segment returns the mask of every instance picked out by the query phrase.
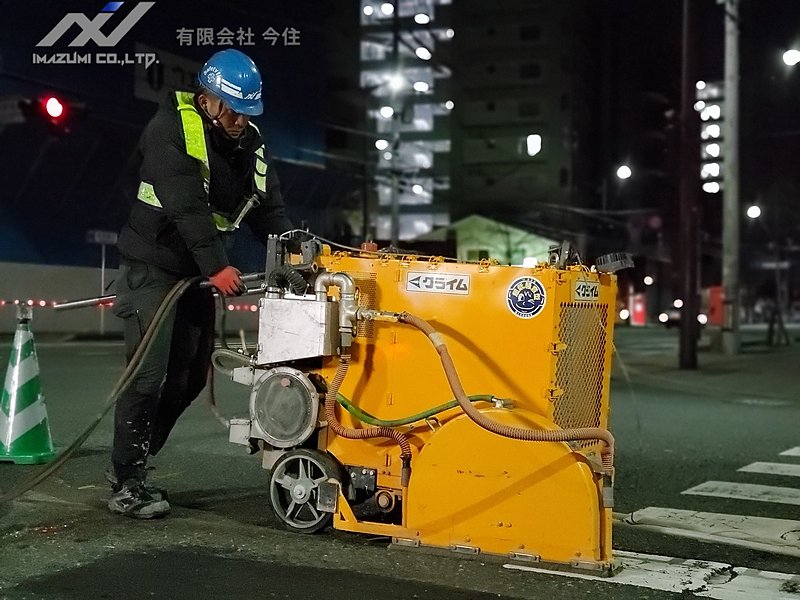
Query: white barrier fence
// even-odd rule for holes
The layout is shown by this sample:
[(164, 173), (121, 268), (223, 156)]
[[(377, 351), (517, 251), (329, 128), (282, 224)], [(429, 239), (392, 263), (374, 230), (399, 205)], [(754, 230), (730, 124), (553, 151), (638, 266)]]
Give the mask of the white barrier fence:
[[(118, 270), (107, 269), (105, 275), (107, 291), (100, 290), (101, 274), (100, 268), (61, 266), (0, 262), (0, 334), (12, 334), (16, 327), (16, 313), (15, 302), (32, 304), (34, 311), (32, 329), (34, 333), (56, 333), (86, 335), (101, 334), (101, 318), (103, 333), (107, 334), (122, 333), (121, 321), (112, 314), (111, 307), (94, 307), (63, 311), (57, 311), (52, 307), (52, 303), (114, 294)], [(241, 329), (249, 332), (257, 330), (258, 318), (256, 310), (258, 295), (227, 299), (226, 330), (232, 333)]]

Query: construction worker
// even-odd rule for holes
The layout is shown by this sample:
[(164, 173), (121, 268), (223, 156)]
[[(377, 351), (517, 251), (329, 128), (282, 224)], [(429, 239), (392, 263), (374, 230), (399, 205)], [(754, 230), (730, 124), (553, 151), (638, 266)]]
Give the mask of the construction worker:
[[(262, 136), (249, 117), (262, 114), (262, 78), (252, 59), (234, 48), (215, 53), (199, 71), (197, 92), (178, 91), (170, 95), (143, 131), (139, 146), (142, 160), (137, 198), (118, 241), (122, 262), (114, 313), (123, 319), (127, 355), (129, 361), (155, 313), (175, 283), (186, 277), (205, 276), (221, 295), (234, 296), (244, 291), (240, 271), (230, 264), (226, 250), (238, 225), (243, 221), (265, 242), (268, 234), (290, 230), (275, 170), (267, 159)], [(179, 416), (205, 387), (213, 344), (215, 309), (212, 289), (195, 287), (184, 294), (157, 334), (137, 376), (117, 400), (111, 468), (106, 475), (113, 487), (108, 506), (112, 512), (136, 518), (151, 518), (165, 516), (171, 509), (165, 492), (145, 483), (147, 457), (160, 451)]]

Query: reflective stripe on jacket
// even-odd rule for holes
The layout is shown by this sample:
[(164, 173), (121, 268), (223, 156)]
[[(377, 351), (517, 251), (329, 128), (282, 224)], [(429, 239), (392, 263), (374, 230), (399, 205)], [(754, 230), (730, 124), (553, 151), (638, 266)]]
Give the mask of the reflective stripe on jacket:
[[(187, 154), (199, 161), (201, 174), (206, 195), (209, 191), (210, 179), (210, 170), (203, 121), (194, 104), (194, 94), (189, 92), (177, 91), (176, 95), (178, 111), (181, 117)], [(251, 209), (259, 205), (258, 194), (253, 194), (240, 205), (232, 219), (212, 210), (212, 217), (217, 230), (227, 232), (236, 230), (244, 218)], [(255, 166), (253, 176), (255, 187), (262, 195), (266, 195), (266, 176), (268, 166), (265, 157), (265, 149), (262, 143), (255, 152)], [(151, 183), (142, 181), (139, 186), (137, 197), (140, 201), (157, 208), (163, 208)], [(259, 131), (257, 127), (251, 123), (254, 128)]]

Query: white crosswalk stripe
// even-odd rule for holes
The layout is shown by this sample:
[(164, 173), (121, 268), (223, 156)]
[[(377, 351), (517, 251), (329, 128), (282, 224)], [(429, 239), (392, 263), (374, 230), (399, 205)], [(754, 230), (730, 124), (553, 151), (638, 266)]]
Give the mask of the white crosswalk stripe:
[(800, 532), (800, 521), (795, 520), (716, 513), (654, 507), (648, 507), (626, 516), (623, 523), (629, 524), (674, 535), (718, 543), (724, 543), (759, 550), (771, 551), (800, 558), (800, 545), (798, 545), (798, 532)]
[[(657, 507), (649, 507), (634, 512), (624, 518), (618, 517), (618, 522), (674, 535), (772, 551), (794, 556), (800, 556), (800, 521), (750, 516), (743, 514), (727, 514)], [(800, 506), (800, 486), (787, 487), (785, 478), (779, 482), (783, 485), (768, 485), (770, 477), (800, 477), (800, 464), (793, 462), (754, 462), (738, 468), (737, 472), (753, 474), (752, 482), (707, 481), (680, 492), (686, 496), (702, 496), (743, 501), (742, 512), (747, 513), (753, 510), (753, 502)], [(800, 446), (780, 452), (780, 456), (800, 456)]]
[(727, 600), (786, 600), (797, 597), (794, 593), (786, 591), (800, 584), (800, 575), (763, 571), (707, 561), (686, 560), (677, 558), (620, 551), (615, 554), (622, 561), (623, 569), (613, 577), (609, 578), (580, 573), (555, 572), (525, 565), (505, 564), (504, 568), (526, 571), (633, 586), (679, 593), (691, 592), (696, 596)]
[(708, 481), (683, 491), (682, 494), (738, 499), (796, 505), (800, 506), (800, 489), (756, 484), (716, 481)]
[(738, 471), (773, 475), (800, 477), (800, 464), (777, 463), (763, 462), (755, 462), (738, 469)]

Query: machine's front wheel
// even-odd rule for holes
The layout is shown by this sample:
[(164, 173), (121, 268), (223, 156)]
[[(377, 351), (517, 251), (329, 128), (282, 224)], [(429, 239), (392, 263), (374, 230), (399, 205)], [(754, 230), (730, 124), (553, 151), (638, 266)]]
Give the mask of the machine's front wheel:
[(304, 533), (313, 533), (320, 530), (330, 522), (332, 515), (317, 508), (317, 501), (319, 497), (319, 486), (331, 478), (341, 481), (341, 473), (339, 465), (327, 455), (319, 451), (304, 449), (297, 449), (285, 453), (273, 466), (270, 478), (270, 502), (272, 510), (281, 523), (291, 530)]

